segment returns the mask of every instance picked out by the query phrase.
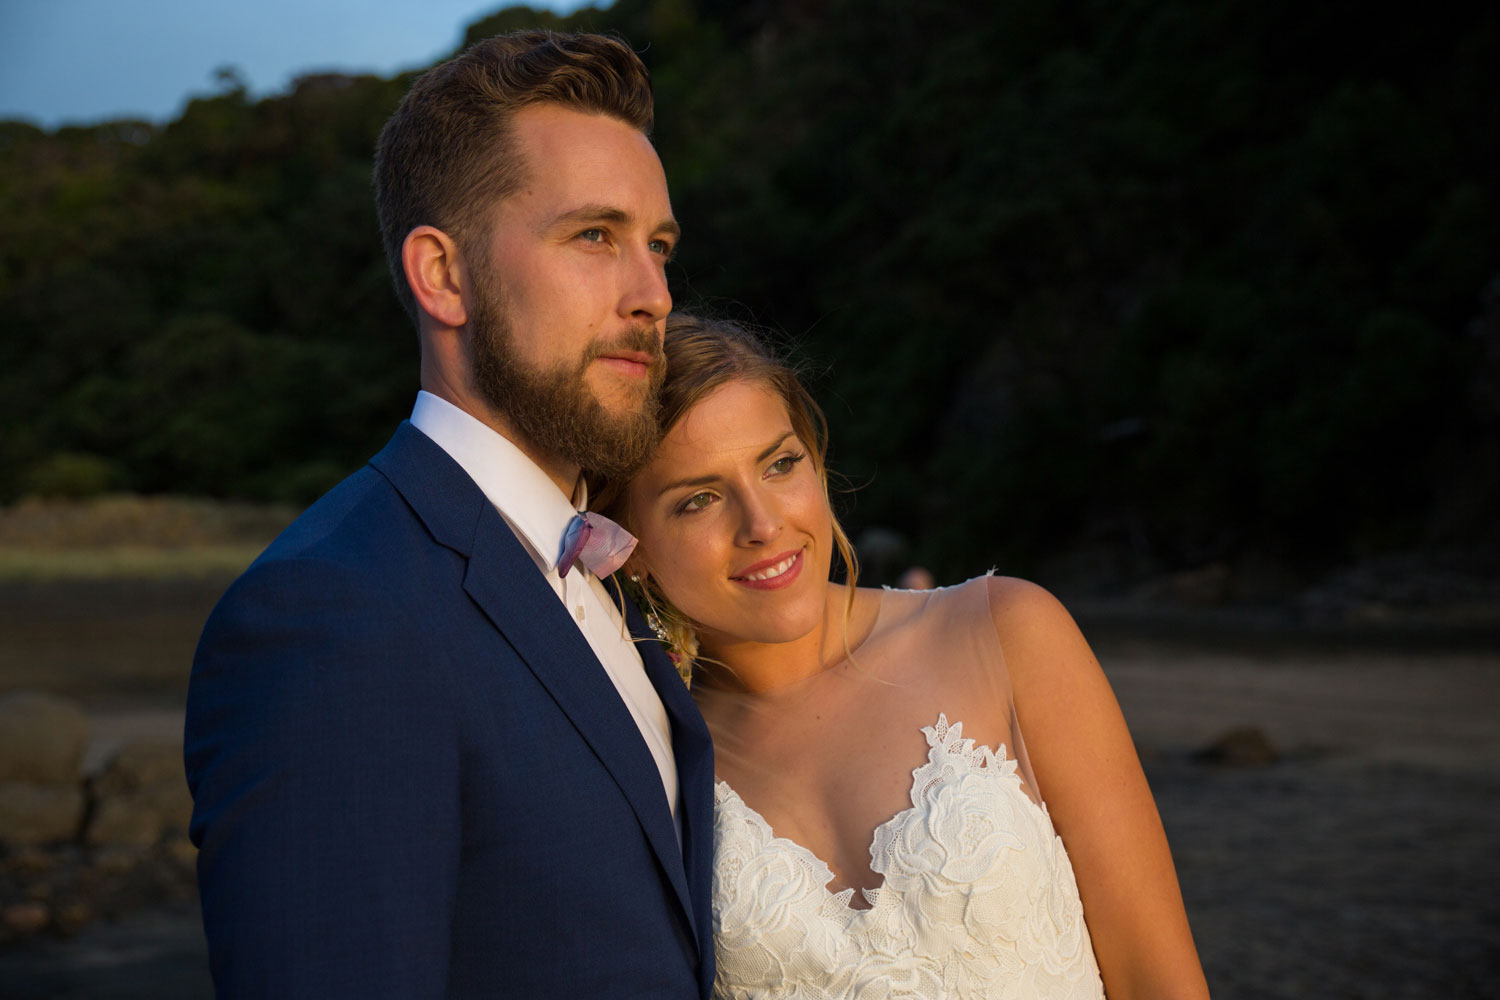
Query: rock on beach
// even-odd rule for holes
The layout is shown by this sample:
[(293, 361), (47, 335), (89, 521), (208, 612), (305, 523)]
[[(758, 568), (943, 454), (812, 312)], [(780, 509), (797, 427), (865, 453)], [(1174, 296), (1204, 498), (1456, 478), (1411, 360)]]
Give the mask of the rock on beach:
[(81, 765), (89, 743), (90, 729), (88, 717), (80, 706), (67, 699), (37, 692), (19, 692), (0, 697), (0, 782), (21, 782), (37, 785), (58, 785), (73, 784), (79, 781)]
[(86, 799), (81, 783), (81, 764), (89, 743), (90, 724), (81, 707), (66, 699), (35, 692), (19, 692), (0, 697), (0, 844), (19, 848), (73, 840), (77, 837), (85, 815)]

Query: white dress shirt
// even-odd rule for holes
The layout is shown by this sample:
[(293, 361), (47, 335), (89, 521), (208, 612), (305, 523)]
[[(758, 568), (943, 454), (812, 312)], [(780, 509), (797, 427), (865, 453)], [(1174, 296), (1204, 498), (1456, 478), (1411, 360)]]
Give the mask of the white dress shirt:
[(433, 394), (419, 391), (410, 422), (452, 457), (475, 482), (511, 528), (593, 650), (630, 713), (656, 763), (681, 844), (681, 825), (677, 815), (678, 781), (667, 714), (647, 675), (621, 614), (600, 581), (578, 561), (564, 577), (557, 572), (564, 531), (575, 514), (587, 505), (586, 491), (577, 510), (554, 482), (512, 442), (462, 409)]

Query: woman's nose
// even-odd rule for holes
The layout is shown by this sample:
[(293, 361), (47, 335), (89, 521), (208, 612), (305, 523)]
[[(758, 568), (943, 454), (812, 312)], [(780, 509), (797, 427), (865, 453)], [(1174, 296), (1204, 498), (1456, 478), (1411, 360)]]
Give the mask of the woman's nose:
[(744, 500), (742, 506), (742, 518), (736, 542), (740, 545), (763, 545), (775, 539), (781, 531), (782, 521), (778, 510), (759, 496), (751, 495)]

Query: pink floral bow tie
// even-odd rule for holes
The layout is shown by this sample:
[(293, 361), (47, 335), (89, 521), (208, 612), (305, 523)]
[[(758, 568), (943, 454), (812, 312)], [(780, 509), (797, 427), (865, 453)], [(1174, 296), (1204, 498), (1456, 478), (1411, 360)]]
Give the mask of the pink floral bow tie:
[(563, 537), (558, 565), (559, 576), (566, 576), (574, 564), (579, 561), (598, 578), (603, 579), (620, 568), (632, 552), (637, 542), (636, 538), (615, 522), (593, 512), (574, 515), (568, 524)]

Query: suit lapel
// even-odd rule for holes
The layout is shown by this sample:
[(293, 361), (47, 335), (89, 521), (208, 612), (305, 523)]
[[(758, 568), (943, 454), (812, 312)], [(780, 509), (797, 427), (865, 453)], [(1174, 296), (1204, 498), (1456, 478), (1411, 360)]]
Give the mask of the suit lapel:
[[(643, 661), (655, 656), (647, 672), (669, 712), (681, 786), (684, 755), (696, 764), (690, 770), (694, 793), (682, 795), (684, 803), (709, 804), (708, 818), (684, 815), (684, 849), (680, 851), (656, 765), (628, 710), (592, 650), (503, 518), (458, 464), (410, 423), (404, 421), (388, 446), (370, 462), (401, 493), (437, 541), (469, 557), (463, 587), (561, 709), (621, 789), (675, 891), (705, 955), (707, 892), (701, 890), (695, 907), (692, 889), (707, 885), (699, 841), (711, 837), (712, 767), (706, 728), (670, 663), (654, 642), (640, 644)], [(675, 684), (675, 692), (660, 679), (663, 665)], [(699, 795), (705, 758), (708, 794)], [(683, 859), (692, 843), (692, 867)]]
[[(624, 600), (622, 609), (640, 654), (645, 671), (661, 699), (670, 720), (679, 787), (679, 817), (682, 827), (683, 860), (693, 905), (690, 911), (701, 951), (711, 953), (711, 917), (710, 913), (713, 805), (713, 757), (710, 736), (703, 719), (674, 666), (632, 602)], [(706, 982), (712, 982), (711, 968), (705, 963), (708, 974)]]
[(524, 661), (614, 779), (631, 806), (688, 915), (694, 915), (684, 864), (656, 764), (625, 704), (587, 642), (497, 512), (491, 508), (488, 516), (482, 515), (464, 587)]

